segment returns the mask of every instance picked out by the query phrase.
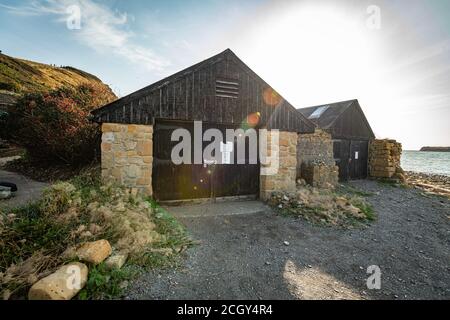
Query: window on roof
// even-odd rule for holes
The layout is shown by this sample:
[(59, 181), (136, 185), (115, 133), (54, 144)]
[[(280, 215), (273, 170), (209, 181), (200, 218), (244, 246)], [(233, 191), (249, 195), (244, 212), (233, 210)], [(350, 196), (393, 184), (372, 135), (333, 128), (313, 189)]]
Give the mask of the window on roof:
[(321, 106), (323, 107), (319, 107), (307, 118), (310, 119), (316, 119), (320, 118), (325, 111), (330, 107), (328, 106)]
[(216, 79), (216, 95), (217, 97), (228, 98), (238, 98), (239, 94), (239, 89), (240, 85), (238, 81), (237, 80), (221, 79)]

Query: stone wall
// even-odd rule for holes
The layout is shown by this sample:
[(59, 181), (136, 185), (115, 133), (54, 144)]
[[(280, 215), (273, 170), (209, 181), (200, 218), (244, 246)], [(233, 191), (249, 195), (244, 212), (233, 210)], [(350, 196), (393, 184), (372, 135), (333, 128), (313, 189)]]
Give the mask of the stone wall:
[(153, 152), (153, 127), (149, 125), (135, 125), (104, 123), (102, 127), (101, 162), (103, 182), (108, 182), (116, 183), (146, 195), (152, 196), (152, 174)]
[(339, 170), (335, 163), (333, 151), (333, 142), (331, 135), (320, 129), (316, 129), (315, 133), (311, 134), (298, 134), (297, 157), (297, 179), (302, 180), (311, 185), (317, 187), (332, 187), (338, 184)]
[(369, 148), (369, 176), (376, 178), (398, 178), (402, 181), (404, 177), (402, 177), (403, 173), (400, 163), (402, 151), (402, 145), (394, 140), (371, 140)]
[[(268, 156), (278, 152), (279, 166), (277, 171), (269, 175), (261, 175), (260, 180), (260, 198), (267, 201), (273, 192), (294, 192), (296, 189), (296, 178), (297, 156), (297, 133), (279, 131), (279, 146), (275, 145), (271, 143), (271, 133), (269, 132), (267, 136), (268, 141), (267, 145), (268, 151)], [(265, 167), (262, 163), (261, 168)]]

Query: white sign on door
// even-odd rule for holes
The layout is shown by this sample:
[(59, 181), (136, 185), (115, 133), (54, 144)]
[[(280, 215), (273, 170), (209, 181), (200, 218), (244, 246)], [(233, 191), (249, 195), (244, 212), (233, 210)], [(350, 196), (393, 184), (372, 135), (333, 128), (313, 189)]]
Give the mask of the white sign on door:
[(222, 141), (220, 145), (220, 149), (222, 156), (222, 164), (231, 164), (231, 154), (233, 151), (233, 146), (234, 146), (233, 142), (227, 142), (225, 145)]
[(359, 152), (357, 150), (355, 153), (355, 160), (358, 160), (359, 156)]

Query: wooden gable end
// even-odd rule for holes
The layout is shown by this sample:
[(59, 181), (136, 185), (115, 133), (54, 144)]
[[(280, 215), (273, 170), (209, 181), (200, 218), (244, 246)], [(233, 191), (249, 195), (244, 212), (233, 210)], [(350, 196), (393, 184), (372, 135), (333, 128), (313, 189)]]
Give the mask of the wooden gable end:
[(333, 138), (340, 139), (354, 139), (369, 140), (375, 138), (375, 136), (361, 108), (357, 102), (355, 102), (340, 115), (333, 123), (330, 127), (328, 131), (332, 134)]
[(94, 121), (103, 122), (146, 124), (151, 124), (157, 119), (164, 119), (206, 122), (239, 125), (246, 121), (248, 116), (257, 114), (260, 118), (260, 127), (300, 132), (314, 132), (315, 125), (300, 114), (283, 98), (249, 68), (229, 49), (222, 53), (134, 93), (93, 112)]

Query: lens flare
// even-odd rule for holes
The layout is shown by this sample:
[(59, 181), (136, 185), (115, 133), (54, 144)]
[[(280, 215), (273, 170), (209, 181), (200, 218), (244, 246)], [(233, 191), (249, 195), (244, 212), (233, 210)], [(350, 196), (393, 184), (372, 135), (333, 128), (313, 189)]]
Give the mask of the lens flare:
[(266, 88), (263, 92), (263, 96), (264, 102), (268, 105), (272, 106), (276, 106), (280, 103), (282, 98), (281, 97), (276, 91), (269, 87), (270, 88)]
[(246, 119), (242, 122), (241, 128), (245, 130), (252, 128), (254, 128), (258, 126), (260, 122), (261, 118), (261, 116), (260, 112), (255, 112), (257, 113), (254, 113), (247, 115)]

